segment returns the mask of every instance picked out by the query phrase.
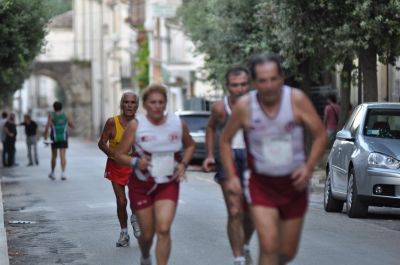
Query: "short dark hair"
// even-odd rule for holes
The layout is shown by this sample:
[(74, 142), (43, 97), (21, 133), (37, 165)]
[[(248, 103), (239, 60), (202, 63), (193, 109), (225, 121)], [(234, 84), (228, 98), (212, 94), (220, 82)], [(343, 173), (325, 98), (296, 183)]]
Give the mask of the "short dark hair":
[(273, 63), (277, 65), (279, 75), (283, 76), (283, 69), (280, 57), (278, 55), (271, 53), (265, 53), (261, 54), (257, 54), (252, 57), (251, 57), (249, 65), (250, 73), (253, 80), (256, 78), (256, 67), (260, 65), (262, 65), (266, 63)]
[(7, 118), (8, 114), (6, 111), (3, 111), (2, 114), (2, 118), (5, 119)]
[(60, 111), (62, 108), (62, 103), (58, 101), (56, 101), (55, 103), (54, 101), (53, 107), (55, 111)]
[(229, 79), (231, 75), (235, 75), (236, 76), (242, 74), (240, 73), (244, 73), (248, 76), (250, 75), (249, 71), (246, 67), (239, 65), (233, 65), (235, 66), (231, 66), (227, 71), (225, 75), (225, 83), (228, 84), (229, 84)]
[(335, 94), (331, 93), (327, 95), (327, 99), (334, 103), (337, 103), (337, 99)]

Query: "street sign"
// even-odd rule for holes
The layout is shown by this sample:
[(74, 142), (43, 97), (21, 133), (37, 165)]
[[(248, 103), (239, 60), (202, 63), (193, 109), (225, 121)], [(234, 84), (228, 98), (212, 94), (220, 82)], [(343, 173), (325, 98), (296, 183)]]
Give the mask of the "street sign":
[(159, 17), (168, 18), (175, 17), (176, 13), (177, 10), (179, 6), (178, 4), (166, 3), (154, 3), (153, 6), (153, 17)]

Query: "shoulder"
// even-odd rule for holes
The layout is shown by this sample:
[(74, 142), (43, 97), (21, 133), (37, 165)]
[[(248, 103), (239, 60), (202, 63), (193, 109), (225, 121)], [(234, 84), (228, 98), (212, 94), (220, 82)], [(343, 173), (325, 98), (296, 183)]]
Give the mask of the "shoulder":
[(291, 96), (293, 104), (297, 106), (301, 106), (305, 104), (305, 103), (310, 101), (310, 100), (306, 94), (301, 90), (297, 88), (291, 88)]
[(115, 124), (115, 122), (114, 117), (109, 117), (111, 118), (108, 118), (106, 122), (106, 126), (114, 126)]
[(219, 100), (215, 102), (212, 105), (211, 110), (212, 114), (216, 114), (217, 115), (226, 113), (225, 112), (225, 106), (223, 100)]
[(239, 98), (234, 107), (234, 109), (239, 109), (239, 110), (243, 109), (247, 109), (251, 102), (251, 93), (255, 93), (254, 92), (250, 92), (246, 94)]

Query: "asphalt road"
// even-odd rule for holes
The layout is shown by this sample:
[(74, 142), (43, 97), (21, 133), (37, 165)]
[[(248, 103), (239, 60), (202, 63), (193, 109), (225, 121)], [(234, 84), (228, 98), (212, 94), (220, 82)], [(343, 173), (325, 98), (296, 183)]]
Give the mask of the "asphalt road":
[[(138, 264), (140, 255), (137, 243), (131, 235), (131, 246), (127, 248), (115, 248), (115, 242), (119, 233), (114, 197), (110, 183), (103, 178), (105, 158), (94, 143), (73, 140), (67, 153), (68, 165), (67, 174), (68, 180), (62, 183), (59, 178), (55, 181), (50, 181), (47, 176), (49, 165), (50, 150), (40, 145), (40, 167), (26, 167), (26, 157), (23, 143), (19, 143), (17, 156), (20, 166), (10, 169), (1, 169), (3, 195), (10, 261), (12, 265), (29, 264), (72, 264), (115, 265)], [(373, 208), (367, 219), (358, 220), (350, 219), (344, 214), (327, 214), (322, 209), (322, 193), (313, 193), (310, 198), (310, 204), (298, 257), (292, 264), (299, 265), (375, 265), (379, 264), (392, 265), (400, 265), (400, 211), (396, 209), (380, 208)], [(191, 170), (188, 182), (182, 185), (178, 211), (173, 227), (173, 249), (170, 261), (171, 265), (212, 265), (233, 264), (225, 230), (226, 212), (219, 187), (212, 180), (212, 175)], [(257, 256), (257, 240), (255, 236), (251, 244), (253, 256)], [(32, 224), (11, 224), (12, 221), (32, 221)]]

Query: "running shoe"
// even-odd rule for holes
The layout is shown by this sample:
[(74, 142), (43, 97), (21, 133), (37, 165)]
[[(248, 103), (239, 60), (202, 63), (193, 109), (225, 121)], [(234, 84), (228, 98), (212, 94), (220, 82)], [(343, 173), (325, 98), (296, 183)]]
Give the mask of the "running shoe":
[(52, 180), (55, 180), (54, 173), (49, 173), (48, 177)]
[(125, 247), (129, 246), (129, 242), (130, 238), (128, 234), (129, 233), (123, 232), (122, 233), (121, 231), (120, 236), (117, 242), (116, 243), (116, 247)]
[(251, 250), (246, 250), (244, 251), (245, 261), (245, 265), (253, 265), (253, 262), (252, 257), (250, 251)]
[(147, 257), (149, 258), (145, 258), (141, 257), (140, 261), (140, 265), (152, 265), (151, 256)]
[(241, 258), (235, 258), (234, 265), (246, 265), (245, 258), (243, 257), (239, 257)]
[(135, 238), (139, 238), (141, 234), (141, 230), (137, 219), (136, 215), (133, 213), (130, 218), (130, 221), (133, 228)]

